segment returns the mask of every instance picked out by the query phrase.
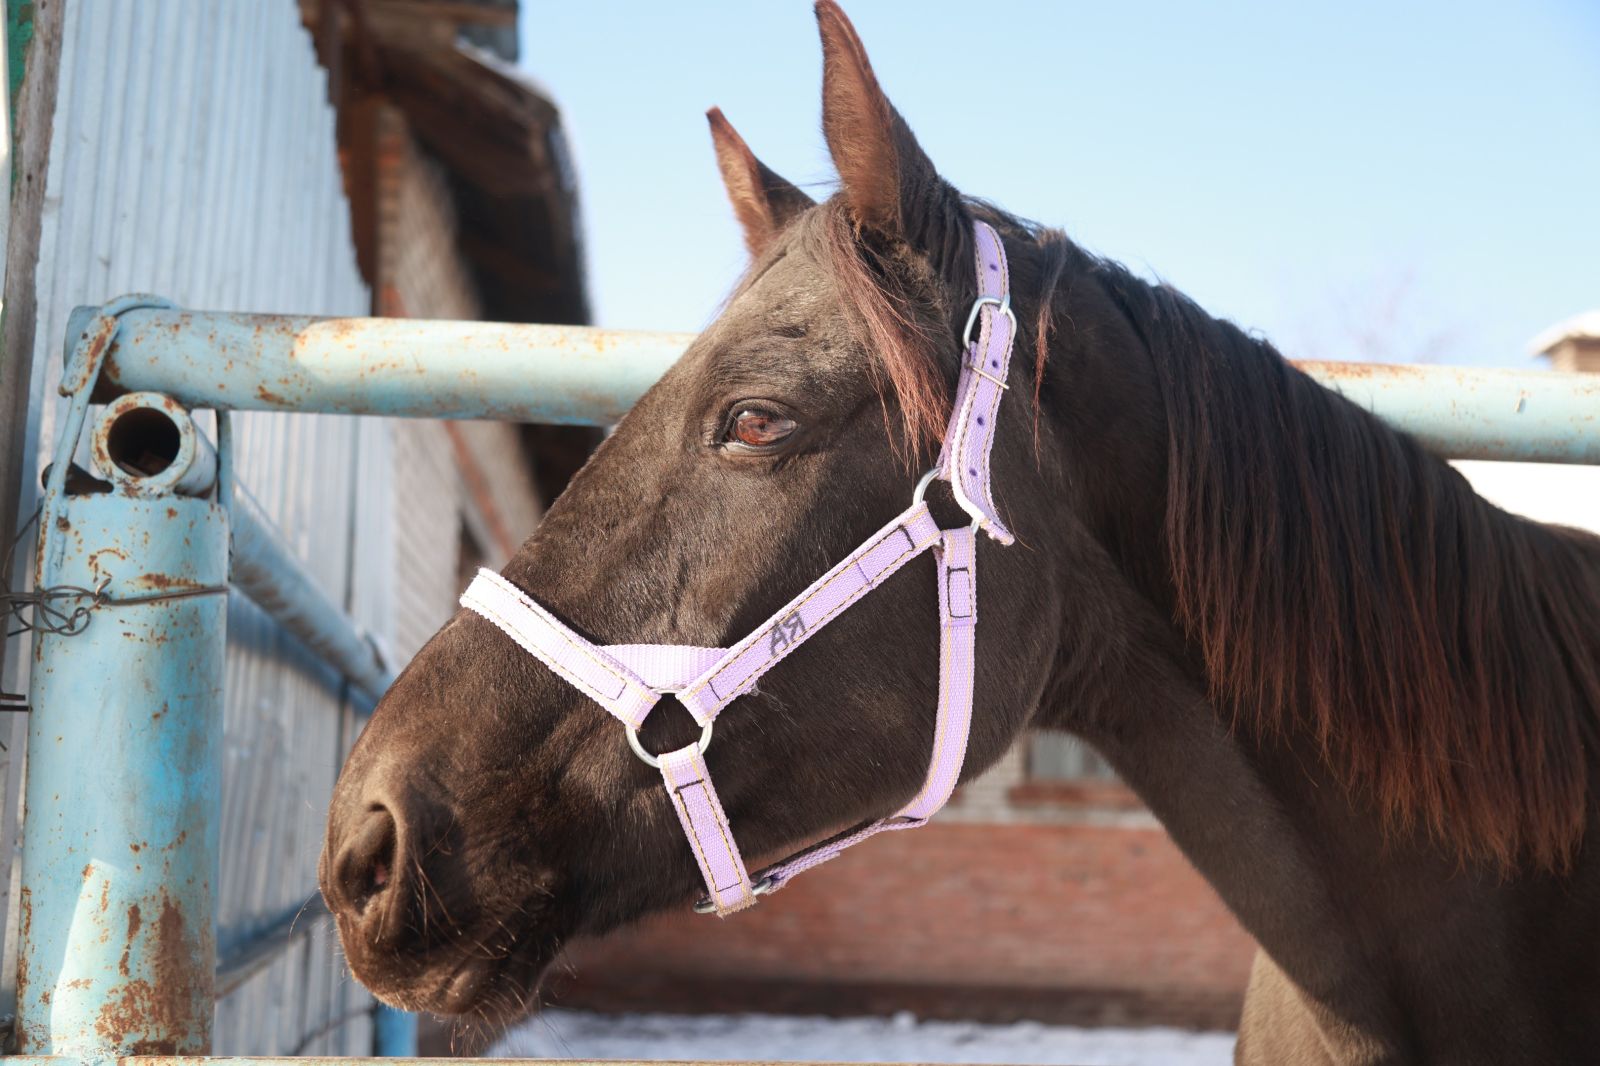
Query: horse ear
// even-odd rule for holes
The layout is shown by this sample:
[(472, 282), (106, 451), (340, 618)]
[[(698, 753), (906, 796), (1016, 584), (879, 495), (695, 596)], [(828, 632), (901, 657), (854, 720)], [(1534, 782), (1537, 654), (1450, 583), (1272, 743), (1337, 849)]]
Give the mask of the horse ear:
[(743, 229), (746, 244), (753, 256), (760, 256), (782, 229), (795, 217), (814, 204), (809, 196), (760, 162), (718, 108), (713, 106), (707, 113), (718, 165), (737, 218)]
[(843, 192), (858, 221), (864, 226), (930, 253), (940, 251), (949, 235), (933, 232), (951, 217), (947, 209), (960, 201), (954, 190), (943, 181), (902, 118), (879, 86), (859, 36), (835, 0), (819, 0), (815, 8), (824, 56), (823, 113), (824, 135), (842, 183)]

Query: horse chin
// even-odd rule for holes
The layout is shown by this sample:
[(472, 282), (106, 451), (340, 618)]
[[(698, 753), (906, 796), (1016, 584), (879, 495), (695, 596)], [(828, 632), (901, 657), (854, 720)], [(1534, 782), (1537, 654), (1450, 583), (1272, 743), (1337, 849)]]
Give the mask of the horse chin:
[(562, 939), (551, 931), (528, 932), (491, 954), (479, 949), (474, 938), (461, 937), (466, 949), (445, 953), (435, 947), (419, 967), (417, 957), (348, 949), (352, 941), (340, 929), (352, 975), (380, 1001), (399, 1010), (467, 1019), (491, 1027), (505, 1026), (533, 1012), (538, 1004), (538, 991), (543, 975), (558, 954)]

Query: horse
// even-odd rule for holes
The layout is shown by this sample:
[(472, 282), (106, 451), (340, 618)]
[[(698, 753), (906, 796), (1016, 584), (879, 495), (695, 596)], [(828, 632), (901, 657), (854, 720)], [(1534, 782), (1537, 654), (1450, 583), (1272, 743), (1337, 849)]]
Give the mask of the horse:
[[(1260, 945), (1242, 1008), (1238, 1062), (1342, 1064), (1595, 1062), (1600, 1046), (1600, 851), (1591, 842), (1600, 715), (1600, 538), (1497, 511), (1436, 455), (1292, 367), (1270, 345), (1066, 238), (954, 189), (937, 171), (879, 85), (857, 33), (833, 0), (821, 0), (823, 127), (840, 188), (821, 203), (761, 164), (717, 109), (709, 113), (715, 155), (752, 260), (722, 312), (604, 441), (500, 575), (583, 640), (717, 646), (749, 631), (904, 507), (921, 472), (936, 461), (974, 297), (975, 224), (998, 233), (1009, 268), (1016, 343), (992, 454), (997, 504), (1015, 544), (981, 538), (974, 692), (963, 776), (979, 774), (1029, 730), (1067, 730), (1091, 744), (1139, 796)], [(319, 877), (354, 975), (395, 1006), (502, 1022), (520, 1016), (569, 937), (601, 934), (695, 897), (701, 877), (666, 793), (604, 709), (472, 609), (453, 616), (398, 677), (349, 755), (331, 806)], [(726, 708), (705, 756), (740, 851), (774, 857), (897, 810), (923, 784), (938, 681), (937, 595), (914, 561), (802, 645)], [(694, 744), (697, 724), (663, 700), (637, 734), (644, 754)], [(927, 503), (943, 528), (967, 517), (937, 481)]]

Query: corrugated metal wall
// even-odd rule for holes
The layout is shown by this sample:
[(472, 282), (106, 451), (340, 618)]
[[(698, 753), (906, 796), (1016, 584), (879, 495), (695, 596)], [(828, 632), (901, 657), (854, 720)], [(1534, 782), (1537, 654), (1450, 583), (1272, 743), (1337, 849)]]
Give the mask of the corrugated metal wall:
[[(67, 15), (38, 275), (39, 333), (31, 417), (46, 442), (56, 421), (61, 344), (69, 309), (130, 291), (154, 292), (200, 308), (362, 315), (371, 305), (355, 263), (324, 79), (292, 0), (240, 3), (211, 0), (73, 0)], [(237, 594), (230, 602), (220, 939), (223, 944), (299, 902), (312, 890), (327, 798), (356, 725), (336, 680)], [(396, 619), (392, 428), (379, 420), (252, 414), (237, 419), (239, 475), (329, 591), (374, 633), (393, 639)], [(218, 1005), (216, 1051), (222, 1054), (369, 1054), (368, 997), (348, 977), (329, 929), (323, 928)]]

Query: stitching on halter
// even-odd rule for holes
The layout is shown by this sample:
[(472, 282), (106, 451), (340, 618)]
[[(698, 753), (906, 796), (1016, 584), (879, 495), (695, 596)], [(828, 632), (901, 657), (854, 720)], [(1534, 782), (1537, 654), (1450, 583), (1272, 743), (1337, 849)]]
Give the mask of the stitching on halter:
[[(692, 788), (699, 788), (704, 792), (709, 786), (708, 780), (703, 777), (674, 789), (674, 795), (683, 813), (683, 820), (702, 868), (709, 871), (713, 868), (706, 859), (706, 851), (699, 837), (699, 831), (689, 813), (688, 802), (685, 793)], [(738, 887), (738, 882), (732, 885), (714, 883), (710, 886), (714, 891), (721, 892)], [(723, 846), (731, 850), (733, 845), (719, 823), (717, 828), (723, 839)]]
[[(687, 687), (684, 693), (693, 694), (702, 689), (709, 689), (718, 701), (714, 715), (744, 692), (752, 679), (747, 679), (736, 688), (725, 694), (717, 688), (717, 681), (741, 661), (745, 652), (760, 643), (760, 639), (768, 635), (774, 626), (799, 611), (851, 573), (851, 567), (841, 570), (798, 602), (788, 605), (775, 616), (734, 647), (738, 651), (708, 677)], [(888, 572), (931, 545), (932, 541), (920, 543), (912, 536), (905, 523), (900, 523), (862, 546), (864, 555), (880, 546), (896, 532), (906, 536), (908, 548), (879, 570), (877, 575), (868, 575), (857, 560), (853, 568), (871, 589), (875, 589)], [(843, 610), (856, 602), (857, 597), (846, 600), (808, 625), (809, 630), (820, 628)]]
[[(583, 655), (617, 681), (619, 687), (615, 693), (607, 693), (587, 681), (575, 678), (569, 668), (560, 671), (565, 678), (579, 687), (590, 689), (605, 700), (619, 701), (629, 688), (628, 678), (614, 667), (606, 663), (595, 654), (592, 647), (581, 643), (559, 625), (552, 628), (557, 636), (571, 648)], [(514, 620), (508, 619), (492, 605), (480, 601), (467, 605), (490, 620), (519, 643), (523, 643), (519, 636), (521, 628)], [(554, 621), (553, 616), (545, 617), (545, 613), (520, 590), (498, 574), (493, 574), (502, 583), (505, 590), (527, 601), (524, 605), (535, 609), (535, 617), (546, 620)]]

